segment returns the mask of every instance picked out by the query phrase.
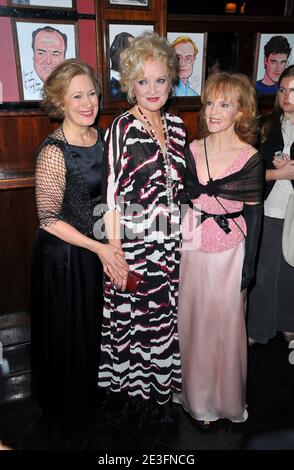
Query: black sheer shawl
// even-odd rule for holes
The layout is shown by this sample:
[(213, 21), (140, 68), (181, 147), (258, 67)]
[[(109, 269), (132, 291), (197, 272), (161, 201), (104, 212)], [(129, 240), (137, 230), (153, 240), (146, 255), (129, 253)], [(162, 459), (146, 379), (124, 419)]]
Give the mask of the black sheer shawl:
[(245, 202), (260, 202), (262, 198), (264, 182), (264, 168), (262, 160), (258, 151), (253, 155), (239, 171), (219, 179), (214, 180), (210, 179), (206, 185), (200, 184), (198, 177), (194, 158), (188, 146), (185, 148), (186, 164), (186, 171), (184, 183), (187, 199), (192, 200), (198, 198), (202, 194), (207, 194), (210, 196), (220, 197), (229, 200), (233, 200)]

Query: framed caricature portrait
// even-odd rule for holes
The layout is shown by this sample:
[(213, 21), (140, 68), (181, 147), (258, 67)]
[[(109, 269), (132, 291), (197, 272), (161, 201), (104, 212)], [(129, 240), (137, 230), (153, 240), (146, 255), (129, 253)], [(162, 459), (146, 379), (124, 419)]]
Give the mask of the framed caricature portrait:
[(39, 7), (54, 8), (54, 9), (58, 8), (62, 8), (71, 9), (75, 8), (75, 1), (77, 0), (7, 0), (10, 5), (24, 6)]
[(138, 24), (123, 22), (125, 23), (109, 23), (107, 26), (107, 48), (104, 77), (108, 77), (104, 82), (104, 92), (105, 102), (110, 102), (114, 103), (118, 101), (122, 101), (126, 102), (126, 95), (121, 91), (120, 86), (119, 60), (121, 52), (130, 45), (133, 39), (141, 35), (145, 31), (154, 31), (154, 25), (149, 23), (138, 23)]
[(77, 41), (76, 28), (74, 23), (52, 22), (35, 22), (16, 20), (14, 27), (14, 39), (17, 61), (18, 75), (20, 96), (22, 100), (40, 100), (43, 83), (54, 68), (66, 59), (77, 57)]
[(254, 73), (254, 79), (256, 82), (256, 90), (259, 96), (271, 95), (276, 94), (278, 87), (278, 81), (282, 72), (287, 66), (294, 63), (294, 34), (285, 33), (270, 33), (262, 34), (258, 33), (257, 36)]
[(112, 8), (115, 7), (130, 8), (150, 9), (151, 7), (151, 1), (153, 0), (106, 0), (107, 2), (107, 6)]
[(200, 96), (204, 80), (205, 68), (205, 61), (206, 33), (168, 32), (167, 34), (167, 38), (174, 48), (176, 52), (178, 60), (178, 81), (174, 87), (174, 97), (195, 97)]

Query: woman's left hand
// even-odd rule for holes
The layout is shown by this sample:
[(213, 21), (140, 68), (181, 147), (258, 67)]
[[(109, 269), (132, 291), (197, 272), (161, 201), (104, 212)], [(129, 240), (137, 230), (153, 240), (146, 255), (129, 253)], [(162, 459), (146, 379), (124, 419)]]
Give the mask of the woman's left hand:
[(124, 258), (124, 254), (121, 248), (116, 246), (112, 244), (108, 244), (102, 246), (99, 251), (99, 256), (103, 266), (105, 274), (107, 274), (111, 280), (116, 286), (123, 290), (125, 290), (127, 279), (127, 275), (129, 270), (129, 266)]
[(286, 164), (290, 159), (289, 155), (285, 154), (283, 154), (282, 158), (280, 157), (274, 157), (273, 160), (273, 164), (277, 170), (278, 169), (284, 167)]

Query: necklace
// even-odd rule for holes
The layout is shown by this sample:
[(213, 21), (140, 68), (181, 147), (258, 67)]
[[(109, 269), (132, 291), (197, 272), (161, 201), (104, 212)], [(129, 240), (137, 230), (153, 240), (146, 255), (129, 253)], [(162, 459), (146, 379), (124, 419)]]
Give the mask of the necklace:
[(165, 173), (166, 181), (166, 190), (168, 206), (172, 207), (173, 201), (172, 174), (172, 170), (171, 165), (170, 156), (168, 152), (169, 144), (169, 137), (167, 128), (167, 124), (165, 115), (162, 110), (160, 110), (162, 127), (164, 135), (164, 139), (165, 143), (163, 147), (152, 125), (143, 112), (139, 106), (137, 105), (138, 112), (142, 117), (147, 125), (147, 129), (155, 143), (157, 144), (160, 149), (163, 156), (164, 162)]

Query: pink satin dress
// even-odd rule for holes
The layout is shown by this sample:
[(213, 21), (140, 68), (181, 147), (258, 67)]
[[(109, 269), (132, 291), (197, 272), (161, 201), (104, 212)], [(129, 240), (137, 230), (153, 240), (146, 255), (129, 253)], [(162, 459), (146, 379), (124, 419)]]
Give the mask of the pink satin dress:
[[(244, 256), (244, 234), (246, 234), (246, 225), (242, 216), (235, 219), (228, 219), (231, 231), (228, 235), (218, 225), (213, 218), (208, 218), (196, 228), (196, 212), (189, 209), (184, 219), (183, 228), (183, 241), (180, 276), (178, 323), (182, 369), (182, 393), (174, 396), (174, 401), (183, 405), (193, 418), (200, 420), (215, 421), (221, 418), (226, 418), (234, 422), (246, 421), (248, 415), (246, 407), (247, 344), (245, 321), (246, 294), (240, 292), (242, 268)], [(203, 194), (192, 203), (208, 213), (217, 214), (225, 214), (226, 212), (214, 197)], [(223, 173), (219, 178), (232, 174), (241, 169), (248, 160), (252, 147), (248, 145), (236, 157), (232, 164)], [(230, 201), (218, 198), (229, 213), (241, 211), (244, 203), (237, 201)], [(195, 159), (195, 146), (192, 142), (191, 149)]]

